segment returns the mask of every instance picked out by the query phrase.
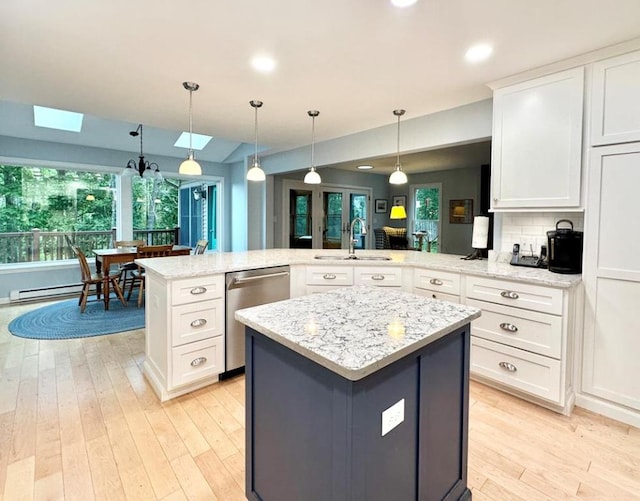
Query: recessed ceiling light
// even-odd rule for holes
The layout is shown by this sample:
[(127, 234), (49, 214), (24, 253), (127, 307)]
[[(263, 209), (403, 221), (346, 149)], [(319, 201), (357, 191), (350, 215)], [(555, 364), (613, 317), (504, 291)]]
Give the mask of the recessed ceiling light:
[(256, 71), (264, 73), (269, 73), (273, 71), (276, 67), (276, 63), (274, 59), (269, 56), (262, 55), (254, 57), (251, 61), (251, 65)]
[(465, 55), (465, 58), (468, 62), (475, 63), (481, 62), (489, 58), (493, 51), (492, 45), (482, 43), (484, 44), (478, 44), (473, 46), (468, 49)]
[(69, 111), (37, 106), (33, 106), (34, 114), (34, 122), (35, 126), (75, 132), (80, 132), (82, 126), (83, 114)]
[[(192, 150), (202, 150), (209, 142), (212, 138), (211, 136), (192, 133)], [(178, 139), (174, 144), (175, 147), (185, 148), (189, 149), (189, 132), (183, 132)]]
[(357, 169), (364, 170), (370, 170), (374, 168), (374, 166), (370, 165), (359, 165), (358, 164)]
[(416, 3), (418, 1), (416, 0), (391, 0), (391, 4), (396, 7), (403, 8), (408, 7)]

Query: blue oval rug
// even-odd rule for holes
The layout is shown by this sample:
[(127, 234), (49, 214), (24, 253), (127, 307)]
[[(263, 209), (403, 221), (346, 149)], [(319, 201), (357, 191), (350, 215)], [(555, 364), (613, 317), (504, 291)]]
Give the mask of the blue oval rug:
[(51, 339), (66, 339), (96, 336), (144, 328), (145, 323), (144, 312), (144, 307), (138, 308), (134, 296), (125, 308), (115, 296), (109, 303), (109, 310), (105, 312), (103, 302), (94, 301), (88, 302), (84, 313), (80, 313), (78, 299), (72, 299), (45, 306), (28, 312), (16, 318), (9, 323), (8, 330), (14, 335), (19, 337), (42, 340)]

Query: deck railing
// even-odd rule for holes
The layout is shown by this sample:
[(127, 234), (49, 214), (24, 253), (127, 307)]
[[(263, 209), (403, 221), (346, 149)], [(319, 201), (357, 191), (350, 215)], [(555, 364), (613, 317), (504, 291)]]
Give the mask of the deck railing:
[[(0, 233), (0, 264), (35, 262), (42, 262), (71, 259), (76, 258), (71, 249), (70, 244), (78, 245), (88, 256), (93, 249), (112, 248), (116, 240), (116, 228), (106, 231), (51, 232), (34, 229), (29, 232)], [(149, 245), (175, 244), (179, 243), (179, 227), (171, 229), (159, 230), (133, 230), (133, 239), (143, 240)]]

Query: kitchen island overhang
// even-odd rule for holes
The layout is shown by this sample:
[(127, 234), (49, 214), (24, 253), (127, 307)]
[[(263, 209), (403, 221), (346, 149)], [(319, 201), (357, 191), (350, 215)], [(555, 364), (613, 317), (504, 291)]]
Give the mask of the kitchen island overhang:
[(424, 298), (413, 294), (370, 287), (351, 287), (237, 311), (236, 318), (247, 325), (246, 417), (247, 443), (247, 496), (251, 499), (273, 500), (316, 499), (348, 500), (355, 499), (466, 499), (471, 495), (466, 486), (469, 360), (469, 323), (481, 313), (475, 308)]

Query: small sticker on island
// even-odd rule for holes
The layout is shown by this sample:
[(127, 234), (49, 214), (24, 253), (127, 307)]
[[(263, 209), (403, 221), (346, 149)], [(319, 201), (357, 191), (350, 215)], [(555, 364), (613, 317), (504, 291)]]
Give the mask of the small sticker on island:
[(404, 417), (405, 399), (401, 399), (401, 400), (382, 412), (382, 429), (381, 433), (383, 437), (384, 436), (404, 421)]

